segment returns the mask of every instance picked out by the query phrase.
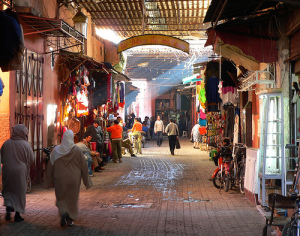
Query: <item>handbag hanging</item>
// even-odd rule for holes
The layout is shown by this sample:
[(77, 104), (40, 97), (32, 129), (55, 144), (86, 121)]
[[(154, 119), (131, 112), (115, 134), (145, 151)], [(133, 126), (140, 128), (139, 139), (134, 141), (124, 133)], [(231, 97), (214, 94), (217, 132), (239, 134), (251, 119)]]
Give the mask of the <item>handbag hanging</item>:
[(175, 145), (176, 149), (180, 149), (181, 147), (179, 141), (179, 139), (176, 139), (176, 141)]

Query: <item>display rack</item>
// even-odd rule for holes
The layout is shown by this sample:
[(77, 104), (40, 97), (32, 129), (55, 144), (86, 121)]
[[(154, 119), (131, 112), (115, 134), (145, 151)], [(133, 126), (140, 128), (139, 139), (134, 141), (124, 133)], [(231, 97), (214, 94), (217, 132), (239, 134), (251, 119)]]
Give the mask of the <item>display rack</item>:
[(285, 181), (286, 177), (285, 172), (284, 145), (284, 130), (283, 107), (283, 98), (282, 93), (264, 93), (259, 96), (261, 105), (260, 109), (261, 129), (260, 146), (259, 172), (258, 173), (260, 188), (258, 195), (258, 199), (262, 206), (268, 205), (267, 198), (268, 200), (268, 194), (275, 192), (285, 195)]
[(221, 145), (223, 139), (224, 133), (225, 121), (226, 111), (221, 111), (223, 112), (209, 112), (206, 114), (207, 124), (207, 144), (214, 143), (218, 144), (216, 145)]

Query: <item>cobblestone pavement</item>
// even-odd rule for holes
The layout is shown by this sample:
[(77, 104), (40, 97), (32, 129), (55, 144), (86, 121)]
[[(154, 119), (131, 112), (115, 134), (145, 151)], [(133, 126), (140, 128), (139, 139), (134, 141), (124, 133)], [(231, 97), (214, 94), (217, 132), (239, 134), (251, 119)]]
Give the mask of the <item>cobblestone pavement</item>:
[(126, 154), (123, 158), (123, 163), (109, 163), (103, 173), (96, 173), (92, 179), (94, 186), (87, 191), (82, 185), (79, 202), (79, 215), (74, 227), (60, 228), (60, 220), (55, 203), (54, 189), (45, 190), (42, 185), (34, 186), (32, 192), (27, 195), (26, 213), (23, 215), (25, 222), (5, 222), (5, 210), (2, 197), (0, 200), (0, 235), (83, 235), (199, 235), (203, 236), (218, 235), (228, 235), (232, 236), (239, 235), (261, 235), (264, 224), (264, 219), (254, 206), (239, 193), (237, 189), (230, 190), (226, 193), (215, 188), (209, 179), (216, 166), (208, 159), (208, 152), (193, 149), (192, 143), (184, 138), (180, 140), (182, 148), (175, 151), (175, 156), (170, 155), (166, 138), (161, 147), (157, 147), (155, 141), (148, 141), (143, 149), (143, 154), (135, 158)]

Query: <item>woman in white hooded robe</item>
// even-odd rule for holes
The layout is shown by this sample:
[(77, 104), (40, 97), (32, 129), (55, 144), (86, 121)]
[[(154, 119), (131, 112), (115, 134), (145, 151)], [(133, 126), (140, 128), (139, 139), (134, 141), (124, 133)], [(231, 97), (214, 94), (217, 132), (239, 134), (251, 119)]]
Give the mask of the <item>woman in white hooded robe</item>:
[(50, 162), (48, 163), (45, 183), (45, 187), (48, 188), (54, 186), (55, 190), (56, 200), (56, 206), (58, 207), (61, 217), (61, 226), (66, 226), (64, 225), (72, 226), (78, 215), (78, 201), (81, 182), (82, 178), (84, 185), (88, 188), (92, 187), (92, 183), (89, 177), (87, 163), (84, 156), (82, 151), (79, 147), (74, 144), (74, 133), (70, 130), (68, 130), (64, 133), (62, 143), (54, 148), (50, 155)]

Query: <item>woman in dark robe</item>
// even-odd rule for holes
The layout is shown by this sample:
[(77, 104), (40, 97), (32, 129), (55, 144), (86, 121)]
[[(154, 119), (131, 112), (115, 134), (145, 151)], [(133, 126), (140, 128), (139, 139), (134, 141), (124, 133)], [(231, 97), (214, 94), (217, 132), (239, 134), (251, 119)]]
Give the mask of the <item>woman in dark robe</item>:
[(5, 141), (1, 149), (1, 161), (3, 165), (2, 175), (3, 187), (2, 193), (4, 200), (4, 206), (6, 206), (6, 219), (8, 222), (11, 218), (10, 213), (16, 211), (14, 220), (15, 222), (24, 221), (20, 214), (25, 212), (26, 198), (26, 192), (27, 188), (28, 180), (30, 176), (30, 167), (34, 160), (34, 156), (33, 151), (28, 141), (28, 130), (24, 124), (19, 124), (14, 126), (12, 136), (9, 140)]

